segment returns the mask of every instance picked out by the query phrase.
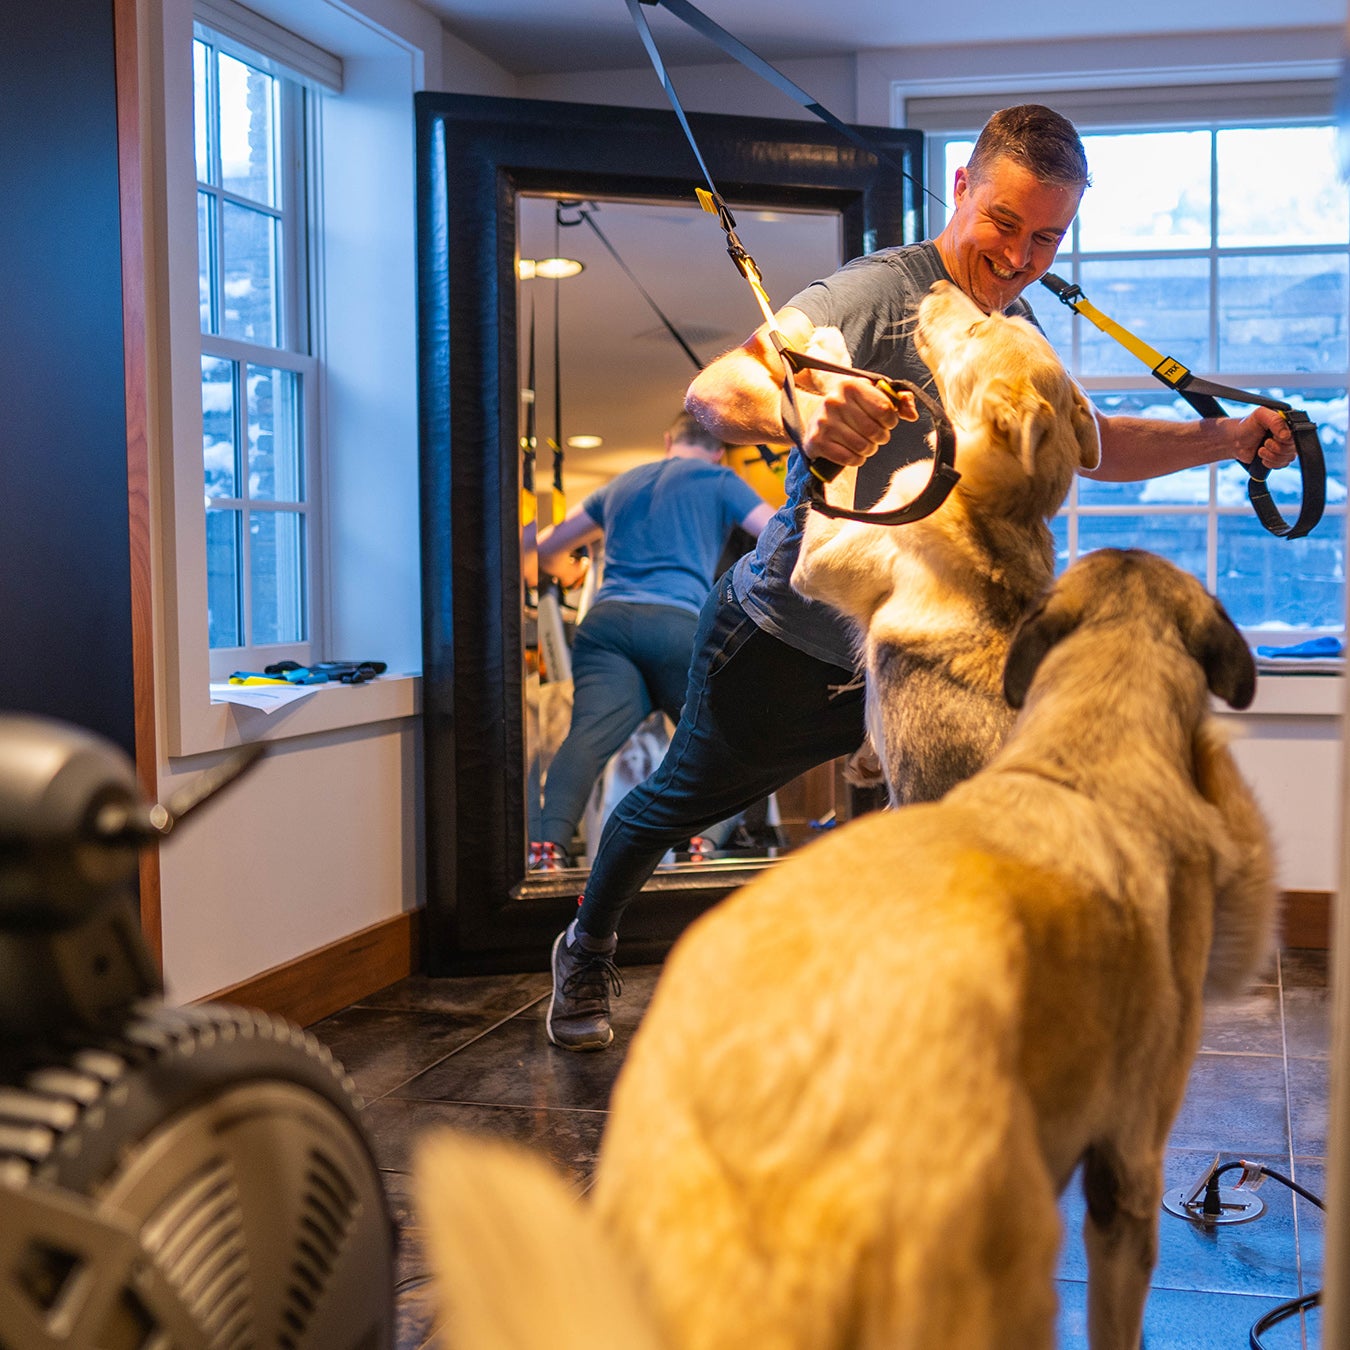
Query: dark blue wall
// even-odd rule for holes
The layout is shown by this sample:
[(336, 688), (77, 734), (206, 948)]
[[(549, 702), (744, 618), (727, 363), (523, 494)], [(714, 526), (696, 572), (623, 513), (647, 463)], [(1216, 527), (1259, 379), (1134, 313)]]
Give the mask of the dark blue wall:
[(0, 398), (0, 710), (24, 710), (58, 716), (103, 733), (131, 752), (134, 728), (113, 25), (112, 0), (4, 0), (0, 7)]

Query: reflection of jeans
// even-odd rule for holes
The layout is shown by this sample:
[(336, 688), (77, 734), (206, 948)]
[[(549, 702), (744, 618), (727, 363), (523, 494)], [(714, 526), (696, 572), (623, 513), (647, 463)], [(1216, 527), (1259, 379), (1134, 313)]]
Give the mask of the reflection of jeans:
[(743, 810), (812, 767), (856, 750), (863, 739), (863, 690), (853, 673), (797, 651), (759, 628), (736, 601), (728, 574), (716, 584), (702, 612), (682, 715), (662, 763), (648, 779), (626, 795), (607, 820), (585, 891), (577, 925), (590, 936), (604, 938), (614, 931), (630, 899), (639, 892), (668, 848)]
[(549, 766), (545, 783), (541, 838), (568, 850), (596, 781), (607, 762), (651, 712), (658, 709), (674, 720), (679, 716), (687, 685), (690, 657), (698, 622), (694, 613), (671, 606), (608, 601), (593, 605), (578, 627), (572, 647), (573, 704), (569, 732)]

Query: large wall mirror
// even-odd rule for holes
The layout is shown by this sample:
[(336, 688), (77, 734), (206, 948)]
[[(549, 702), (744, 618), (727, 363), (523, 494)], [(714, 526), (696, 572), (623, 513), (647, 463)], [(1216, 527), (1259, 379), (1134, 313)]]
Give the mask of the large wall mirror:
[[(655, 724), (599, 787), (579, 830), (574, 869), (534, 874), (526, 866), (530, 825), (550, 751), (566, 728), (565, 671), (549, 671), (537, 592), (522, 572), (521, 523), (537, 502), (542, 524), (552, 517), (555, 478), (568, 505), (633, 464), (656, 456), (696, 365), (743, 338), (760, 318), (749, 288), (732, 267), (717, 221), (696, 206), (697, 165), (673, 114), (635, 109), (428, 94), (418, 95), (420, 352), (428, 967), (434, 973), (544, 967), (551, 938), (572, 913), (603, 813), (625, 779), (661, 748)], [(849, 256), (915, 237), (919, 187), (817, 123), (703, 115), (690, 118), (701, 149), (777, 304)], [(655, 959), (696, 914), (803, 838), (833, 809), (829, 769), (794, 786), (748, 821), (730, 823), (711, 862), (671, 856), (624, 918), (625, 959)], [(781, 500), (781, 479), (752, 446), (733, 450), (730, 462), (769, 500)], [(919, 134), (869, 128), (884, 153), (920, 177)], [(545, 622), (569, 627), (586, 603), (586, 587), (544, 604)], [(556, 255), (581, 261), (582, 272), (562, 280), (530, 274), (529, 262)]]

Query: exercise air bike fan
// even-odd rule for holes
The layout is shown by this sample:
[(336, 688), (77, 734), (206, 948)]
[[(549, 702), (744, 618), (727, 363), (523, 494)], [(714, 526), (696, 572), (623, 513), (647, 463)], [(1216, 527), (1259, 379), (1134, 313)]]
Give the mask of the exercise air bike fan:
[(169, 1007), (138, 928), (132, 882), (141, 845), (162, 835), (256, 761), (258, 750), (243, 750), (161, 806), (145, 806), (128, 757), (108, 742), (64, 724), (33, 717), (0, 715), (0, 1350), (389, 1350), (393, 1343), (392, 1228), (353, 1090), (329, 1052), (314, 1037), (280, 1018), (223, 1004)]

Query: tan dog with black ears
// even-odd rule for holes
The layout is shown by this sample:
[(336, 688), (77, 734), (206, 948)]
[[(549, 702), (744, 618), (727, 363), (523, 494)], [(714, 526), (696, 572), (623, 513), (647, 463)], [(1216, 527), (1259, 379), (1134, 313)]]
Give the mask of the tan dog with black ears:
[[(1101, 445), (1093, 410), (1043, 335), (1026, 320), (985, 314), (956, 286), (939, 281), (919, 306), (915, 341), (956, 432), (959, 481), (940, 509), (923, 520), (896, 527), (839, 521), (811, 512), (792, 582), (801, 595), (833, 605), (854, 624), (867, 672), (867, 724), (894, 803), (934, 800), (987, 763), (1013, 722), (1000, 683), (1008, 641), (1017, 622), (1054, 576), (1054, 549), (1049, 523), (1063, 503), (1076, 470), (1097, 467)], [(877, 510), (902, 505), (917, 496), (930, 470), (924, 461), (897, 470)]]
[(675, 946), (616, 1085), (591, 1203), (579, 1203), (543, 1160), (508, 1146), (445, 1133), (423, 1141), (416, 1166), (416, 1195), (453, 1346), (468, 1350), (1050, 1350), (1055, 1341), (1058, 1195), (1081, 1163), (1086, 1187), (1090, 1341), (1094, 1350), (1139, 1350), (1143, 1308), (1156, 1255), (1165, 1143), (1200, 1039), (1203, 989), (1234, 990), (1257, 973), (1274, 945), (1275, 892), (1267, 827), (1210, 714), (1210, 692), (1239, 708), (1253, 697), (1256, 668), (1242, 635), (1196, 580), (1153, 554), (1102, 550), (1073, 565), (1013, 637), (1004, 682), (1019, 719), (994, 762), (938, 802), (865, 815), (801, 849), (701, 917)]

